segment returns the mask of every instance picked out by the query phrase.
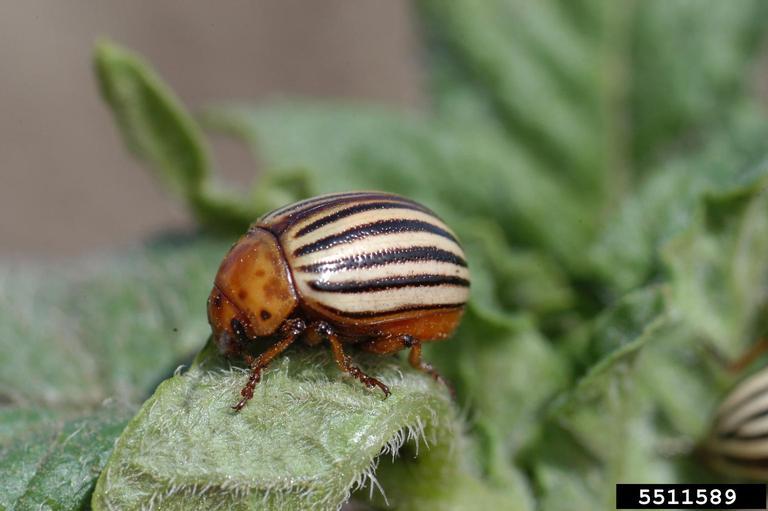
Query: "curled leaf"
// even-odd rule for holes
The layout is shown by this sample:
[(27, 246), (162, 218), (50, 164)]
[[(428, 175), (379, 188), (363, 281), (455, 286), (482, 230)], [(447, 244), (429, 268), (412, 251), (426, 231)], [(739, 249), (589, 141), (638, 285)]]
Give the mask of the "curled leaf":
[(408, 491), (396, 488), (391, 494), (401, 509), (415, 509), (415, 502), (443, 501), (443, 492), (454, 487), (477, 492), (477, 488), (456, 482), (465, 475), (457, 442), (461, 429), (446, 388), (422, 374), (406, 368), (395, 359), (371, 356), (356, 356), (364, 370), (386, 382), (394, 392), (388, 399), (342, 376), (324, 350), (297, 348), (273, 362), (247, 406), (239, 414), (230, 409), (247, 377), (241, 370), (229, 367), (209, 349), (188, 372), (165, 381), (127, 427), (99, 481), (93, 500), (94, 509), (136, 509), (151, 505), (167, 509), (187, 509), (195, 507), (215, 509), (336, 509), (360, 489), (385, 501), (389, 488), (379, 486), (374, 472), (381, 456), (401, 457), (409, 473)]

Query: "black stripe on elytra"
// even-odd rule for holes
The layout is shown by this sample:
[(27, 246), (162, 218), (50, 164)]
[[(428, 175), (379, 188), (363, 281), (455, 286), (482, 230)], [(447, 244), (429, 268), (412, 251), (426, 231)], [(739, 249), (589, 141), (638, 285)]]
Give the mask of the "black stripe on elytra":
[(737, 440), (750, 441), (763, 440), (768, 439), (768, 430), (758, 432), (750, 433), (745, 433), (738, 430), (734, 430), (718, 434), (718, 438), (722, 440)]
[(409, 262), (444, 262), (463, 267), (467, 267), (467, 262), (460, 256), (452, 252), (435, 247), (427, 246), (416, 246), (414, 247), (400, 248), (362, 254), (324, 262), (298, 266), (296, 270), (308, 273), (320, 273), (367, 268), (379, 266)]
[(343, 193), (328, 194), (302, 200), (273, 210), (264, 215), (263, 218), (272, 218), (315, 205), (324, 202), (347, 197), (358, 197), (358, 196), (370, 194), (372, 192), (341, 192)]
[(738, 436), (738, 431), (748, 423), (755, 420), (768, 416), (768, 409), (763, 409), (754, 412), (748, 416), (739, 421), (736, 425), (732, 426), (725, 431), (720, 432), (718, 436), (721, 438), (729, 438), (733, 436), (733, 435)]
[(348, 281), (336, 282), (314, 281), (309, 282), (309, 286), (316, 291), (336, 293), (363, 293), (411, 287), (424, 287), (447, 286), (469, 287), (470, 283), (467, 279), (461, 277), (433, 274), (386, 277), (362, 281)]
[(719, 411), (719, 415), (722, 416), (730, 415), (737, 412), (739, 408), (747, 404), (762, 395), (768, 393), (768, 383), (763, 385), (752, 391), (735, 402), (724, 408)]
[(269, 229), (275, 234), (279, 236), (298, 223), (310, 217), (320, 215), (328, 209), (348, 203), (352, 203), (360, 201), (387, 199), (407, 200), (388, 194), (373, 192), (360, 192), (328, 197), (326, 199), (295, 210), (284, 213), (278, 217), (267, 219), (266, 223)]
[(349, 207), (323, 217), (307, 225), (299, 230), (296, 234), (296, 238), (301, 237), (318, 229), (324, 226), (358, 213), (371, 210), (396, 209), (407, 209), (419, 211), (432, 214), (425, 208), (417, 204), (406, 201), (402, 201), (394, 202), (391, 201), (387, 202), (367, 202)]
[(373, 236), (395, 233), (408, 232), (429, 232), (446, 238), (458, 244), (458, 240), (449, 232), (434, 224), (422, 220), (404, 219), (389, 219), (356, 226), (340, 233), (327, 236), (316, 241), (302, 246), (294, 250), (293, 255), (296, 257), (324, 250), (338, 245)]
[(724, 461), (747, 468), (753, 468), (757, 469), (768, 468), (768, 457), (754, 458), (747, 458), (739, 457), (735, 455), (724, 455), (722, 454), (718, 456)]
[(464, 306), (467, 302), (457, 302), (459, 303), (436, 304), (431, 304), (409, 305), (392, 309), (376, 311), (359, 311), (355, 312), (345, 311), (327, 306), (323, 304), (318, 304), (323, 309), (335, 315), (353, 318), (373, 318), (410, 312), (419, 311), (454, 309), (458, 309)]

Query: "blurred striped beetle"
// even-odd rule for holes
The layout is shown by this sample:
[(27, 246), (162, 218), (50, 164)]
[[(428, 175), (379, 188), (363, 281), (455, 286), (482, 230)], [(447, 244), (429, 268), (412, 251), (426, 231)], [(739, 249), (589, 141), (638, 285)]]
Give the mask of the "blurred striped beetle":
[[(369, 353), (388, 354), (408, 347), (410, 365), (441, 379), (435, 370), (421, 359), (422, 342), (446, 339), (458, 326), (469, 292), (469, 272), (463, 251), (455, 235), (433, 212), (416, 202), (391, 194), (375, 192), (353, 192), (324, 195), (279, 208), (261, 217), (232, 247), (220, 266), (208, 302), (208, 316), (216, 344), (226, 356), (241, 356), (251, 368), (249, 380), (241, 391), (242, 398), (233, 408), (239, 412), (251, 397), (265, 367), (298, 338), (313, 346), (327, 340), (339, 368), (355, 377), (368, 387), (379, 387), (387, 397), (391, 392), (384, 383), (363, 373), (344, 352), (343, 343), (353, 343)], [(267, 349), (254, 358), (246, 352), (257, 339), (271, 342)]]
[(768, 481), (768, 367), (745, 379), (733, 388), (718, 408), (711, 433), (706, 444), (706, 448), (712, 462), (723, 471), (732, 474)]

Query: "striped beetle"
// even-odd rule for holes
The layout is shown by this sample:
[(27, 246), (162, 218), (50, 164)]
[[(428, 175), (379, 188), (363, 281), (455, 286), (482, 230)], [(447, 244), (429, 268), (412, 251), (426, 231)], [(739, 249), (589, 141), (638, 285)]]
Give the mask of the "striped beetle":
[[(249, 380), (241, 392), (242, 398), (233, 408), (239, 411), (252, 396), (264, 368), (295, 341), (301, 339), (311, 346), (328, 341), (337, 366), (369, 387), (379, 387), (387, 397), (391, 393), (384, 383), (363, 373), (344, 352), (343, 344), (352, 343), (369, 352), (387, 355), (408, 347), (410, 364), (440, 380), (436, 371), (421, 359), (422, 342), (446, 339), (457, 327), (469, 293), (469, 272), (463, 251), (454, 233), (429, 209), (404, 197), (378, 192), (351, 192), (325, 195), (298, 202), (275, 210), (259, 218), (233, 246), (221, 264), (208, 300), (208, 317), (217, 346), (226, 356), (241, 356), (251, 368)], [(255, 358), (247, 350), (253, 341), (267, 340), (270, 346)]]
[(749, 377), (735, 387), (722, 402), (717, 411), (713, 427), (706, 445), (706, 449), (713, 463), (724, 472), (762, 480), (768, 480), (768, 367)]

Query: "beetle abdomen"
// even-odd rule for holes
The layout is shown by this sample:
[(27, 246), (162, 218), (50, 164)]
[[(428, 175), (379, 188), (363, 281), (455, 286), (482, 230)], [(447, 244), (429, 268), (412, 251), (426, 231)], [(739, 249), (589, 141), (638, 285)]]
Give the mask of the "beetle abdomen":
[(768, 370), (762, 370), (738, 385), (729, 395), (719, 408), (712, 433), (708, 443), (708, 449), (715, 458), (716, 463), (727, 471), (768, 480)]
[(354, 192), (322, 196), (279, 209), (263, 217), (256, 224), (272, 231), (278, 238), (292, 272), (297, 291), (306, 305), (321, 313), (355, 322), (380, 322), (395, 317), (401, 319), (411, 313), (423, 314), (430, 311), (459, 310), (465, 305), (469, 290), (469, 274), (464, 254), (453, 232), (431, 211), (415, 202), (395, 195), (375, 192)]

